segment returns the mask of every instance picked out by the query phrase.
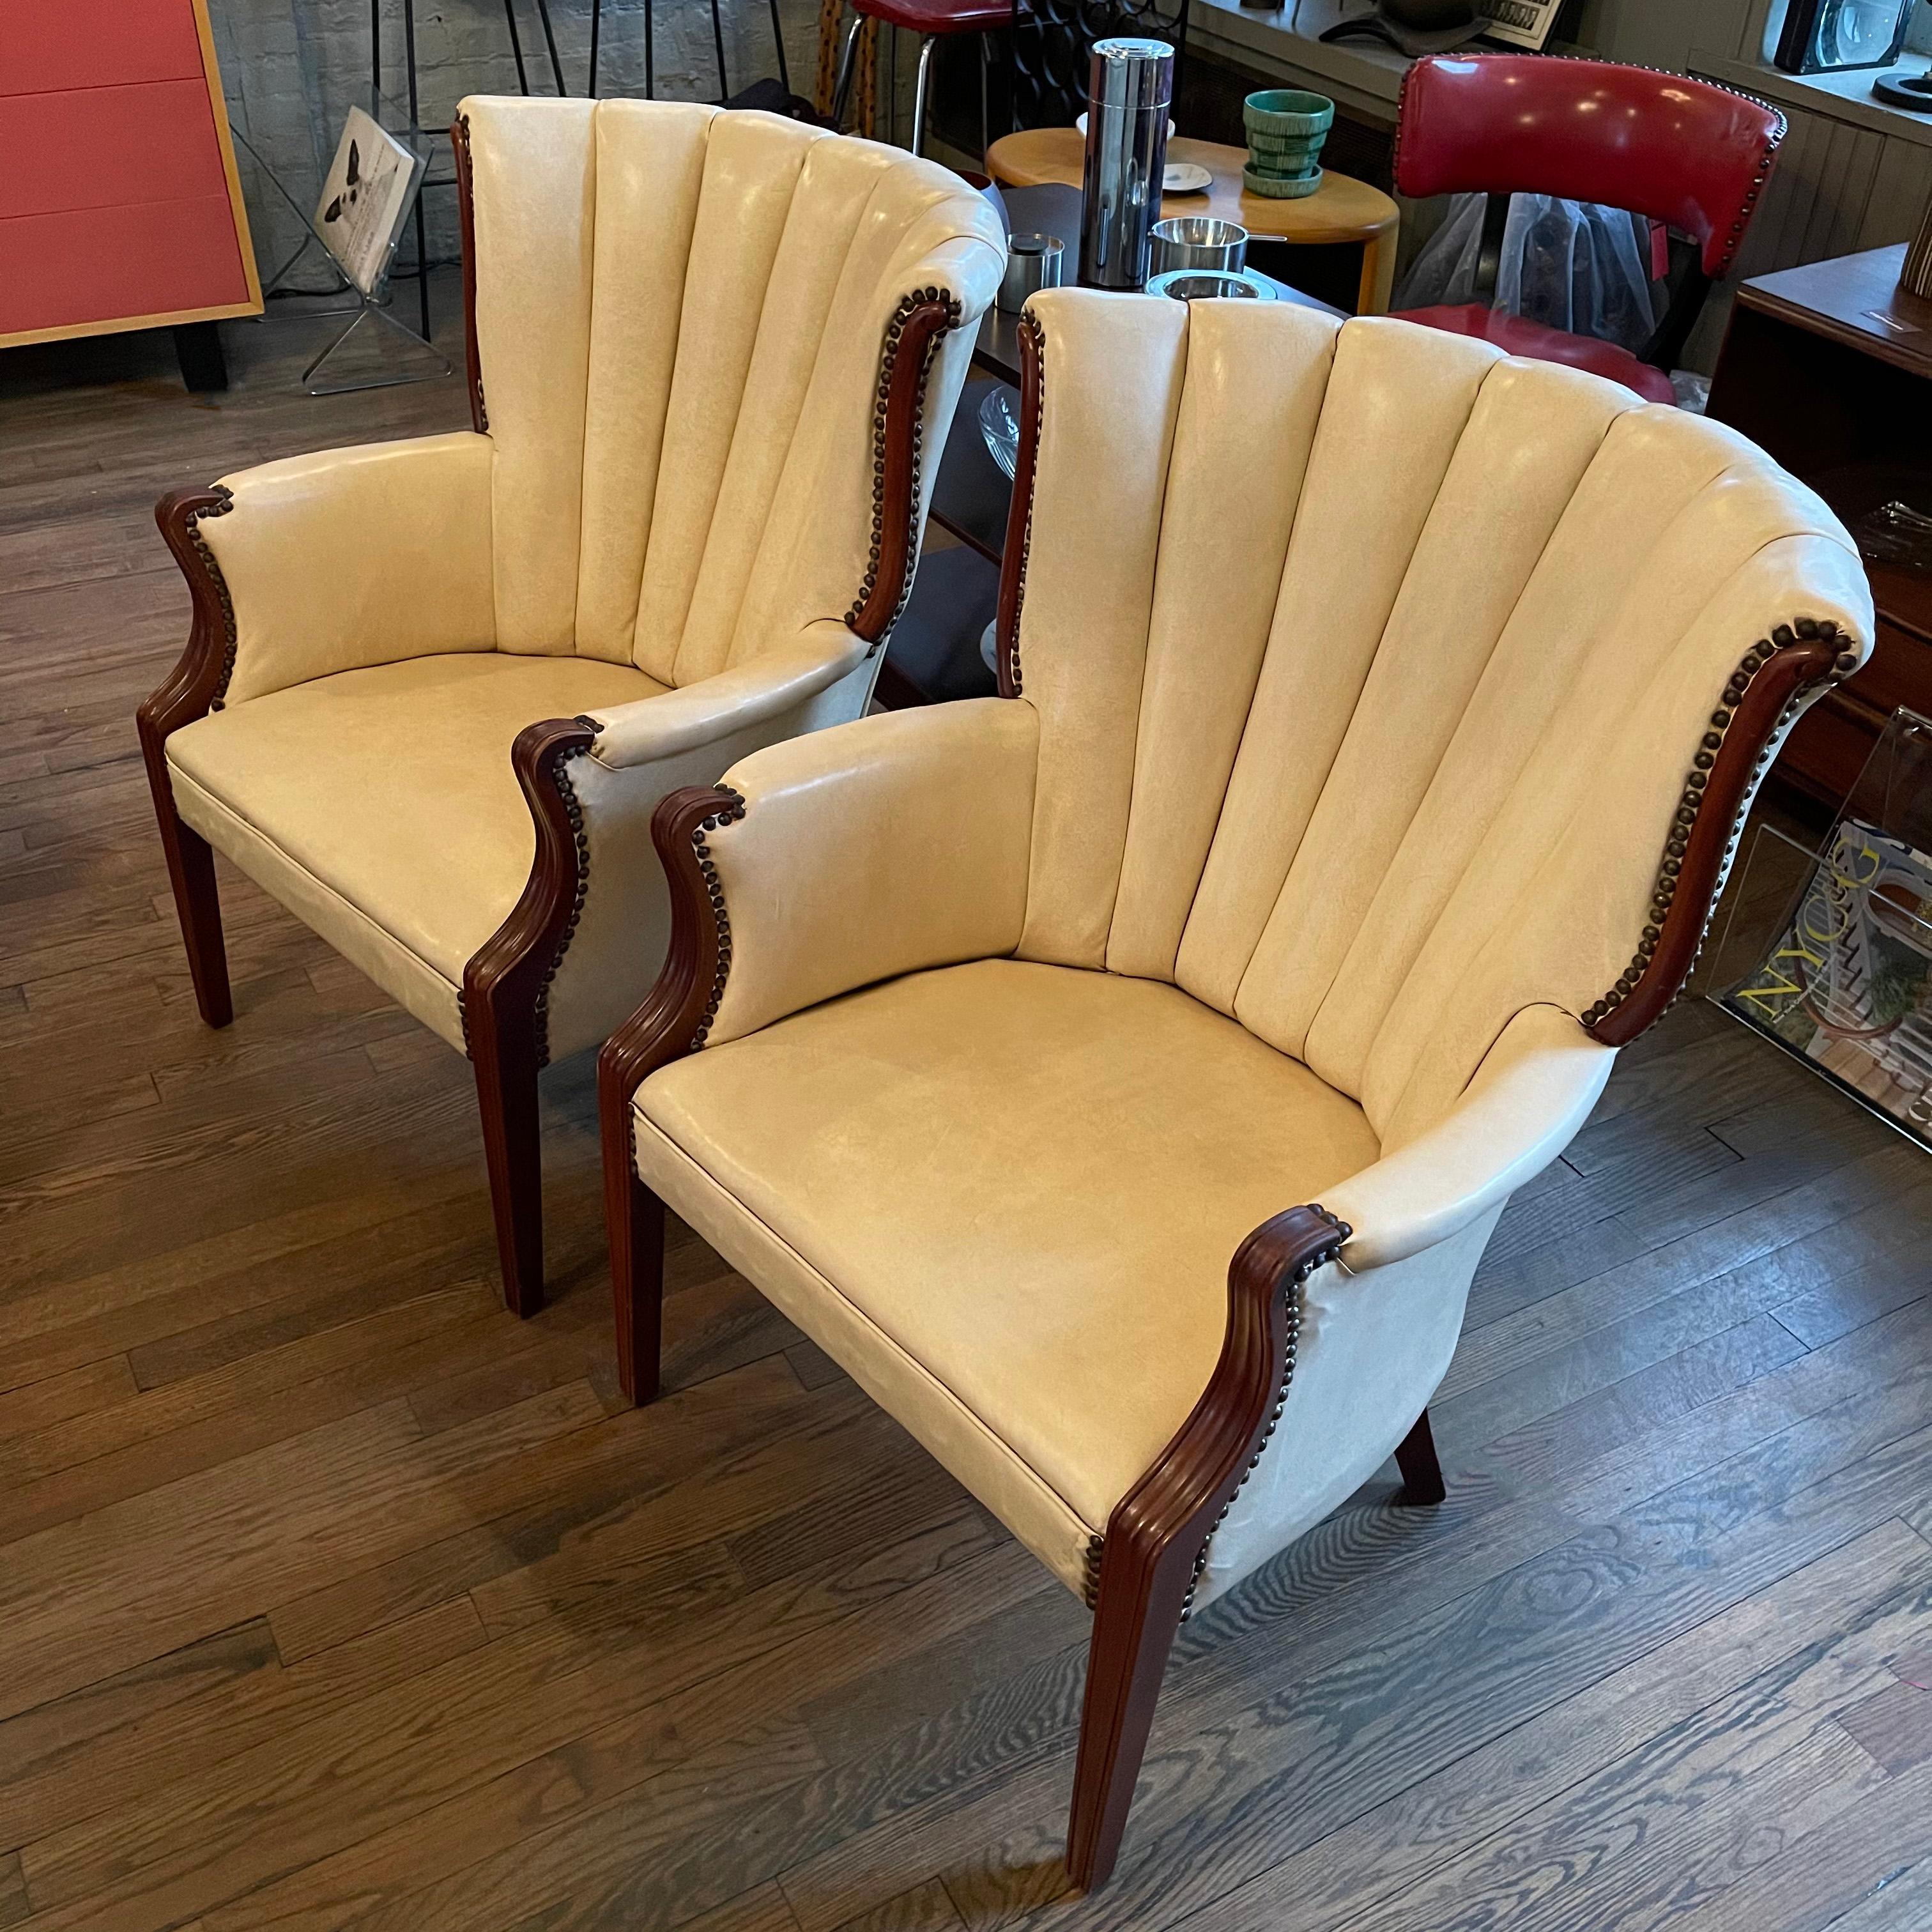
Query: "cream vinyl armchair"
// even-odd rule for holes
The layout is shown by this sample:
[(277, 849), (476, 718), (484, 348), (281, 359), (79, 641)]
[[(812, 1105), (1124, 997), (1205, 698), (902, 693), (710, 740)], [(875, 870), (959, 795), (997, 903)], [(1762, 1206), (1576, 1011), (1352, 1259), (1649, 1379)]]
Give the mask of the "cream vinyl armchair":
[(658, 800), (763, 746), (865, 712), (884, 643), (910, 587), (930, 482), (1005, 249), (997, 216), (956, 175), (900, 152), (766, 115), (639, 102), (471, 99), (454, 130), (464, 222), (472, 430), (272, 462), (164, 501), (158, 521), (194, 592), (194, 633), (171, 678), (140, 710), (141, 739), (202, 1018), (226, 1025), (231, 1006), (211, 848), (225, 854), (475, 1065), (506, 1300), (527, 1314), (543, 1291), (537, 1072), (548, 1061), (599, 1042), (636, 1006), (664, 962), (668, 908), (648, 828)]
[(655, 831), (674, 889), (674, 938), (665, 975), (599, 1059), (622, 1365), (636, 1397), (655, 1385), (663, 1204), (668, 1203), (892, 1413), (1096, 1612), (1067, 1852), (1082, 1886), (1111, 1870), (1177, 1623), (1270, 1558), (1396, 1455), (1412, 1502), (1443, 1493), (1425, 1409), (1452, 1356), (1472, 1275), (1508, 1196), (1555, 1158), (1592, 1109), (1616, 1054), (1678, 992), (1769, 749), (1805, 703), (1862, 661), (1873, 619), (1857, 553), (1825, 505), (1731, 433), (1586, 374), (1388, 319), (1336, 322), (1304, 308), (1058, 292), (1036, 298), (1025, 325), (1022, 448), (1002, 596), (1002, 698), (866, 719), (758, 754), (659, 808)]

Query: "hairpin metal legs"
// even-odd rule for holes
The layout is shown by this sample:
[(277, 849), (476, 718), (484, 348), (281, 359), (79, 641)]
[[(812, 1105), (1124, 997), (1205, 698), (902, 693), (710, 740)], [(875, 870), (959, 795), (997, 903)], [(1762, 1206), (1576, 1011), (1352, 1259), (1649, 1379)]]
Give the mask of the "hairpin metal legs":
[[(382, 387), (404, 386), (452, 374), (451, 363), (427, 339), (410, 330), (383, 307), (365, 298), (347, 324), (304, 370), (301, 380), (304, 390), (312, 396), (352, 392)], [(393, 332), (416, 349), (426, 352), (440, 365), (434, 369), (412, 373), (393, 374), (344, 382), (314, 382), (316, 375), (365, 320), (371, 320)]]
[(832, 107), (832, 118), (836, 128), (843, 130), (850, 89), (856, 68), (859, 40), (866, 23), (865, 16), (854, 14), (842, 49)]
[(976, 37), (979, 51), (982, 144), (980, 164), (982, 170), (986, 168), (986, 157), (990, 148), (989, 78), (990, 56), (988, 37), (982, 33)]
[(925, 36), (921, 38), (916, 72), (910, 144), (910, 152), (916, 156), (922, 152), (932, 56), (938, 40), (936, 36)]
[(518, 75), (520, 92), (527, 97), (531, 92), (514, 12), (514, 0), (504, 0), (504, 11)]
[(536, 0), (558, 97), (568, 95), (547, 0)]
[(718, 98), (721, 104), (730, 97), (719, 0), (711, 0), (711, 13), (718, 67), (719, 92)]
[(783, 29), (778, 0), (768, 0), (773, 33), (780, 83), (788, 94), (790, 91)]

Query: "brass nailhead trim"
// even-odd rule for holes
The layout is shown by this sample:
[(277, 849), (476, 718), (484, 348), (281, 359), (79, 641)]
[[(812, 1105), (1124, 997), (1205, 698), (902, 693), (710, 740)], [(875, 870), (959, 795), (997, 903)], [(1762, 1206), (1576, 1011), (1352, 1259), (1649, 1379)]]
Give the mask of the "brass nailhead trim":
[[(533, 1036), (537, 1063), (540, 1070), (550, 1063), (548, 1032), (550, 989), (579, 924), (588, 892), (588, 848), (582, 808), (567, 771), (572, 758), (585, 754), (559, 752), (552, 760), (552, 775), (571, 827), (576, 854), (575, 880), (571, 911), (537, 992), (533, 1008)], [(459, 1020), (466, 1056), (474, 1059), (464, 989), (460, 984), (456, 992)], [(585, 718), (578, 721), (595, 728), (595, 721)]]
[(579, 924), (588, 892), (588, 846), (583, 809), (567, 770), (574, 757), (585, 755), (581, 751), (571, 754), (560, 752), (552, 762), (553, 778), (562, 802), (575, 847), (576, 875), (572, 909), (538, 990), (534, 1006), (534, 1034), (538, 1067), (548, 1065), (550, 1056), (548, 1030), (550, 988)]
[(1306, 1282), (1316, 1270), (1334, 1261), (1354, 1232), (1350, 1226), (1318, 1206), (1312, 1209), (1336, 1229), (1336, 1240), (1300, 1263), (1292, 1277), (1286, 1304), (1286, 1335), (1282, 1377), (1274, 1407), (1262, 1430), (1261, 1438), (1234, 1489), (1220, 1509), (1196, 1559), (1180, 1619), (1184, 1623), (1191, 1616), (1198, 1586), (1206, 1568), (1213, 1537), (1229, 1514), (1234, 1501), (1256, 1468), (1280, 1419), (1295, 1372)]
[(1015, 696), (1020, 695), (1023, 688), (1020, 657), (1020, 636), (1030, 554), (1034, 499), (1036, 494), (1039, 425), (1043, 420), (1046, 396), (1043, 328), (1030, 309), (1022, 314), (1018, 328), (1028, 336), (1034, 346), (1037, 377), (1037, 404), (1035, 425), (1035, 468), (1029, 478), (1029, 490), (1018, 567), (1012, 635), (1006, 650), (1009, 678)]
[(212, 487), (219, 501), (190, 514), (186, 520), (186, 534), (202, 565), (215, 586), (225, 627), (224, 656), (219, 679), (208, 707), (211, 712), (224, 710), (225, 694), (236, 666), (238, 647), (238, 630), (231, 594), (218, 562), (199, 528), (202, 520), (228, 514), (235, 506), (232, 494), (226, 486), (218, 484)]
[(718, 958), (710, 993), (689, 1046), (693, 1052), (703, 1047), (722, 1000), (731, 962), (730, 931), (722, 883), (705, 835), (745, 818), (746, 808), (744, 798), (728, 786), (719, 788), (730, 802), (703, 820), (692, 832), (692, 842), (718, 936)]
[(1105, 1546), (1104, 1535), (1090, 1535), (1084, 1556), (1082, 1590), (1083, 1600), (1090, 1610), (1097, 1607), (1100, 1572)]
[(935, 303), (944, 304), (948, 315), (946, 326), (931, 334), (926, 344), (914, 416), (909, 529), (902, 579), (896, 604), (882, 632), (866, 652), (868, 658), (884, 648), (910, 598), (918, 561), (917, 515), (922, 485), (926, 399), (931, 368), (944, 337), (960, 325), (962, 304), (950, 290), (930, 286), (910, 292), (902, 298), (888, 323), (875, 395), (873, 435), (873, 501), (867, 568), (856, 598), (844, 617), (848, 627), (856, 623), (878, 585), (883, 561), (889, 406), (892, 382), (907, 322), (915, 310)]
[[(1753, 677), (1780, 650), (1800, 641), (1835, 641), (1843, 636), (1834, 621), (1801, 619), (1793, 626), (1780, 626), (1747, 652), (1727, 682), (1694, 759), (1668, 835), (1647, 917), (1632, 962), (1609, 991), (1582, 1014), (1584, 1024), (1592, 1027), (1607, 1017), (1632, 993), (1655, 953), (1666, 917), (1672, 908), (1682, 863), (1726, 733)], [(1729, 869), (1756, 790), (1782, 731), (1810, 699), (1816, 686), (1808, 684), (1795, 692), (1772, 728), (1730, 833), (1721, 876)], [(1849, 674), (1859, 662), (1856, 651), (1846, 648), (1836, 657), (1832, 682)], [(1686, 980), (1700, 955), (1715, 908), (1714, 895), (1685, 974)]]
[[(470, 150), (470, 122), (466, 115), (458, 115), (454, 125), (461, 130), (460, 153), (457, 156), (458, 164), (466, 177), (465, 196), (472, 208), (471, 226), (473, 231), (475, 191), (473, 172)], [(482, 371), (480, 343), (472, 396), (478, 434), (488, 434), (489, 422)], [(466, 326), (474, 328), (474, 316), (466, 316)], [(473, 242), (473, 234), (465, 239)]]

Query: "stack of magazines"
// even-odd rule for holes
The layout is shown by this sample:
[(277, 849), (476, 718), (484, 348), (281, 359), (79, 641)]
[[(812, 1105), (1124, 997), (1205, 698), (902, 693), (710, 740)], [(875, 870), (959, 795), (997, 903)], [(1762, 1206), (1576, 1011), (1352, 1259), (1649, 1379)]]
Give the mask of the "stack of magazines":
[(1751, 972), (1720, 996), (1725, 1007), (1816, 1067), (1928, 1146), (1932, 1146), (1932, 856), (1857, 817), (1840, 820), (1782, 929)]

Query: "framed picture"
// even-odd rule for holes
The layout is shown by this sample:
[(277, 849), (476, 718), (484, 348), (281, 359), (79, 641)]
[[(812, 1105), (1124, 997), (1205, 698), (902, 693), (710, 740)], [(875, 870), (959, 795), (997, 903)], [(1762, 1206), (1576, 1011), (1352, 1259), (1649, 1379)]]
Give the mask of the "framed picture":
[(425, 159), (379, 125), (364, 110), (351, 108), (314, 218), (316, 231), (343, 272), (364, 296), (374, 296), (386, 278), (394, 250), (418, 188)]
[(1472, 11), (1488, 21), (1484, 38), (1519, 49), (1540, 52), (1550, 33), (1564, 0), (1472, 0)]

